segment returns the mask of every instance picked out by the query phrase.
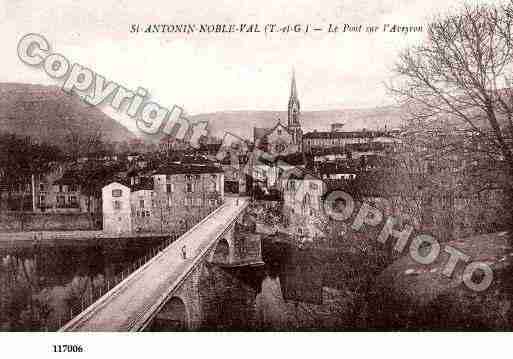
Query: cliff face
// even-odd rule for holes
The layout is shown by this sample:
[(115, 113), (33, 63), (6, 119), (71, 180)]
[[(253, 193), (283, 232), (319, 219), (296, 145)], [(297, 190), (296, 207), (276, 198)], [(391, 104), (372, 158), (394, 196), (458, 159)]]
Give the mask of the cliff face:
[(105, 141), (121, 141), (133, 139), (137, 136), (95, 107), (85, 104), (76, 95), (69, 95), (56, 86), (46, 86), (29, 84), (9, 83), (0, 83), (0, 132), (14, 133), (23, 136), (29, 136), (38, 140), (58, 145), (62, 144), (63, 139), (71, 133), (85, 136), (100, 131)]

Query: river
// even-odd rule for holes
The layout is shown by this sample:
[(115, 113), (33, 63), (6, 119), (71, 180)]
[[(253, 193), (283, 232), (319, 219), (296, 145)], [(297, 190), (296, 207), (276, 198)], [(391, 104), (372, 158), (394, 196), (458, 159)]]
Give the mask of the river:
[(164, 245), (164, 238), (85, 240), (59, 244), (47, 243), (16, 246), (0, 247), (0, 331), (55, 331), (134, 270)]
[[(158, 249), (166, 245), (163, 238), (83, 240), (23, 245), (0, 246), (0, 331), (54, 331), (58, 329), (154, 255)], [(260, 269), (247, 269), (246, 280), (256, 290), (244, 309), (239, 308), (242, 314), (239, 321), (233, 321), (234, 311), (241, 305), (235, 306), (229, 300), (225, 303), (228, 307), (222, 312), (231, 313), (230, 318), (217, 318), (211, 327), (223, 330), (276, 330), (321, 328), (330, 329), (341, 326), (340, 322), (332, 322), (335, 317), (340, 319), (350, 303), (340, 302), (338, 293), (334, 296), (338, 298), (334, 303), (331, 293), (326, 293), (323, 267), (325, 258), (319, 259), (308, 251), (292, 249), (288, 246), (273, 244), (264, 248), (265, 267)], [(256, 322), (251, 321), (248, 311), (254, 310)]]

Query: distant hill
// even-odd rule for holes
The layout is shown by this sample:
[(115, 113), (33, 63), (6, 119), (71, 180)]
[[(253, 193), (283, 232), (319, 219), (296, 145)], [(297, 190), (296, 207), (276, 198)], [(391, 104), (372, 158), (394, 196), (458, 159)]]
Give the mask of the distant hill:
[(29, 136), (35, 139), (58, 145), (62, 144), (64, 138), (71, 133), (78, 133), (86, 136), (100, 130), (105, 141), (122, 141), (137, 138), (133, 133), (116, 121), (109, 117), (98, 108), (86, 104), (74, 95), (69, 95), (56, 86), (49, 86), (14, 83), (0, 83), (0, 132), (6, 132)]
[[(355, 130), (364, 128), (373, 129), (396, 128), (402, 124), (401, 120), (403, 113), (402, 109), (398, 107), (389, 106), (376, 108), (318, 111), (306, 111), (301, 113), (301, 121), (303, 132), (308, 132), (317, 129), (318, 131), (329, 130), (331, 123), (344, 123), (347, 130)], [(287, 111), (230, 111), (228, 112), (221, 112), (201, 114), (191, 116), (192, 121), (208, 121), (215, 136), (221, 136), (225, 131), (229, 131), (242, 137), (252, 139), (253, 133), (253, 127), (270, 127), (276, 124), (276, 120), (280, 119), (282, 123), (287, 124)]]
[[(81, 101), (79, 97), (65, 93), (59, 87), (16, 83), (0, 83), (0, 132), (7, 132), (25, 136), (61, 146), (65, 138), (71, 133), (79, 133), (85, 136), (98, 130), (103, 134), (104, 141), (129, 141), (139, 137), (149, 142), (158, 142), (159, 136), (149, 136), (141, 133), (135, 134), (94, 106), (90, 106)], [(343, 123), (349, 131), (363, 128), (372, 129), (394, 128), (401, 124), (402, 108), (389, 106), (376, 108), (318, 111), (302, 111), (301, 116), (303, 132), (328, 130), (331, 123)], [(208, 120), (214, 135), (221, 137), (227, 131), (252, 140), (254, 127), (273, 127), (279, 118), (283, 124), (287, 123), (287, 111), (225, 111), (201, 114), (191, 116), (191, 120), (196, 121)]]

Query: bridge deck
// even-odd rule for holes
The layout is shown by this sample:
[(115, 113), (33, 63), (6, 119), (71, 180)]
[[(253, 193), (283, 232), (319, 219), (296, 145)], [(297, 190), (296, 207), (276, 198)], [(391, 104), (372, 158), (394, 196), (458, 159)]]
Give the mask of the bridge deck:
[[(115, 287), (109, 292), (63, 327), (60, 331), (125, 331), (140, 330), (139, 326), (158, 308), (167, 297), (171, 289), (175, 287), (194, 267), (196, 263), (200, 261), (202, 256), (233, 221), (248, 205), (248, 199), (239, 198), (239, 206), (234, 198), (226, 198), (226, 203), (212, 213), (140, 268)], [(182, 259), (181, 249), (186, 244), (187, 254), (187, 259)]]

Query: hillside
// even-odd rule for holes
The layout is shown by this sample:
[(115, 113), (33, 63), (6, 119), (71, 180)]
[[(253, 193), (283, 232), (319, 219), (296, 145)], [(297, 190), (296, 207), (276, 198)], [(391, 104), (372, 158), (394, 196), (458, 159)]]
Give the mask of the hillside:
[(136, 137), (133, 133), (95, 107), (86, 105), (76, 96), (69, 95), (56, 86), (49, 86), (13, 83), (0, 83), (0, 132), (7, 132), (31, 137), (35, 139), (58, 145), (63, 144), (63, 139), (71, 133), (86, 135), (100, 130), (105, 141), (120, 141), (132, 139)]
[[(53, 144), (62, 145), (64, 139), (72, 133), (85, 136), (100, 130), (105, 141), (125, 141), (140, 137), (149, 142), (158, 142), (160, 136), (149, 136), (141, 133), (135, 134), (96, 107), (86, 105), (76, 96), (70, 96), (55, 86), (12, 83), (0, 83), (0, 132), (8, 132), (26, 136)], [(349, 131), (363, 128), (372, 129), (392, 128), (401, 125), (401, 108), (388, 106), (375, 108), (319, 111), (302, 111), (301, 121), (304, 132), (319, 130), (328, 130), (331, 123), (342, 122)], [(287, 122), (287, 111), (225, 111), (191, 116), (192, 121), (209, 121), (213, 134), (220, 137), (227, 131), (249, 139), (253, 137), (253, 127), (272, 127), (279, 118), (283, 124)]]
[[(301, 113), (301, 120), (303, 131), (308, 132), (316, 129), (320, 131), (329, 130), (331, 123), (340, 122), (345, 124), (346, 129), (351, 130), (355, 130), (364, 128), (371, 129), (395, 128), (401, 125), (401, 120), (402, 112), (400, 107), (384, 107), (361, 109), (335, 110), (323, 111), (305, 111)], [(220, 112), (195, 115), (190, 118), (194, 121), (209, 121), (214, 135), (221, 137), (224, 131), (229, 131), (240, 136), (252, 139), (253, 133), (253, 127), (270, 127), (276, 124), (276, 120), (280, 119), (282, 123), (287, 124), (287, 111), (231, 111), (229, 112)]]

